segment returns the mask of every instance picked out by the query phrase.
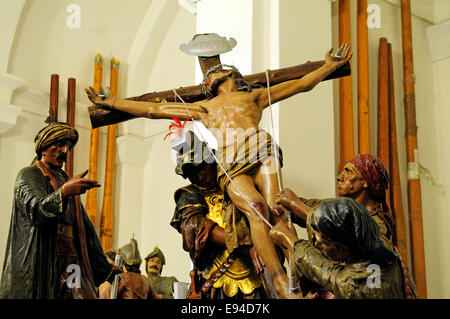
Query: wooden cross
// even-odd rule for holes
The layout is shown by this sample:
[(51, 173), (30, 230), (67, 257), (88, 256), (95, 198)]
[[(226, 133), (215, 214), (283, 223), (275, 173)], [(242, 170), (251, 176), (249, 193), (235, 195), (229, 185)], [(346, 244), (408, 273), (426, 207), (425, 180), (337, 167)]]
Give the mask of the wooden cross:
[[(309, 62), (295, 66), (269, 71), (269, 77), (270, 85), (278, 84), (290, 80), (299, 79), (324, 65), (325, 59), (319, 61)], [(136, 118), (134, 115), (121, 111), (97, 106), (90, 106), (89, 111), (92, 127), (95, 128), (111, 124), (115, 124)], [(175, 102), (175, 96), (173, 90), (168, 90), (159, 92), (147, 93), (139, 96), (126, 98), (130, 100), (148, 102), (160, 102), (164, 100), (168, 102)], [(202, 100), (206, 98), (202, 90), (201, 85), (193, 85), (195, 86), (184, 87), (177, 89), (177, 93), (186, 103), (190, 103)], [(267, 84), (265, 72), (253, 74), (244, 76), (244, 79), (249, 83), (251, 87), (267, 87)], [(323, 81), (347, 76), (351, 74), (350, 64), (348, 62), (340, 68), (336, 70), (323, 80)]]

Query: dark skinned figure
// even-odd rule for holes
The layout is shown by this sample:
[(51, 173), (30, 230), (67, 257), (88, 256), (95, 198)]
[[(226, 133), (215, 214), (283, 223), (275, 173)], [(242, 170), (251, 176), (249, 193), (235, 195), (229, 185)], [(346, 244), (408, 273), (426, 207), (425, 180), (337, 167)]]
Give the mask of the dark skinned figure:
[[(264, 287), (260, 275), (263, 269), (261, 260), (251, 242), (250, 230), (245, 216), (237, 214), (237, 221), (233, 230), (229, 232), (229, 223), (224, 219), (223, 202), (224, 197), (217, 183), (217, 169), (208, 148), (190, 131), (185, 134), (189, 139), (191, 147), (180, 150), (177, 157), (176, 173), (190, 180), (192, 184), (178, 189), (175, 193), (176, 210), (170, 224), (182, 234), (183, 242), (183, 249), (189, 253), (196, 272), (197, 293), (204, 299), (227, 299), (234, 298), (259, 299), (265, 297)], [(227, 248), (226, 241), (235, 241), (235, 237), (240, 237), (242, 245), (230, 251)], [(196, 162), (195, 155), (200, 155), (200, 159)]]
[[(337, 184), (338, 196), (351, 198), (365, 206), (379, 226), (382, 236), (386, 240), (391, 241), (395, 225), (392, 216), (386, 203), (386, 193), (389, 183), (389, 177), (386, 168), (383, 163), (379, 158), (369, 154), (358, 154), (347, 162), (337, 177)], [(277, 195), (277, 203), (290, 208), (296, 215), (300, 219), (299, 224), (306, 221), (306, 217), (311, 208), (317, 206), (320, 200), (308, 199), (299, 198), (291, 189), (286, 188), (283, 193)]]

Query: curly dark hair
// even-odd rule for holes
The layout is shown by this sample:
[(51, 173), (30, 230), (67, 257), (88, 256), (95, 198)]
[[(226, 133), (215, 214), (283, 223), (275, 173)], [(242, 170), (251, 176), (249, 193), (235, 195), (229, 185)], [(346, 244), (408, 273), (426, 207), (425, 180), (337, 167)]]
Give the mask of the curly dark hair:
[(336, 244), (347, 247), (360, 258), (371, 261), (382, 266), (389, 265), (398, 260), (398, 254), (384, 246), (381, 237), (379, 227), (366, 208), (366, 207), (349, 198), (337, 198), (323, 201), (319, 205), (314, 211), (311, 221), (311, 227), (322, 234), (326, 238)]

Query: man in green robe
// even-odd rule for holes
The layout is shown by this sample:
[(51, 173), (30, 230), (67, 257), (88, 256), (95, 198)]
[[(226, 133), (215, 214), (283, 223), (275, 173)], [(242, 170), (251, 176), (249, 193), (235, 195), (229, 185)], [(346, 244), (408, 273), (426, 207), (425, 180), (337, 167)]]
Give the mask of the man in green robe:
[(35, 136), (35, 149), (37, 156), (31, 165), (24, 168), (18, 173), (15, 184), (11, 220), (0, 286), (0, 299), (74, 299), (97, 298), (96, 289), (101, 283), (110, 278), (117, 270), (106, 259), (94, 227), (86, 214), (78, 196), (90, 188), (101, 186), (95, 181), (84, 178), (88, 170), (72, 178), (66, 175), (62, 168), (69, 150), (74, 147), (78, 139), (78, 132), (67, 124), (56, 122), (45, 127)]
[(153, 251), (149, 253), (145, 259), (146, 261), (146, 270), (148, 278), (157, 294), (161, 295), (163, 299), (173, 299), (173, 286), (175, 282), (178, 282), (177, 278), (173, 276), (165, 277), (167, 276), (161, 276), (162, 269), (165, 262), (165, 257), (162, 251), (156, 246)]

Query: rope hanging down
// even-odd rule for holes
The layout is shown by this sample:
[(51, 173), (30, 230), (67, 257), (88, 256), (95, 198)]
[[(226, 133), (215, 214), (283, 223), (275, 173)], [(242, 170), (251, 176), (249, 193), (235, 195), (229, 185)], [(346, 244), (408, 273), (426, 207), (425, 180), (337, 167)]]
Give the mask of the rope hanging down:
[[(295, 276), (295, 271), (293, 266), (294, 264), (293, 255), (289, 251), (288, 264), (288, 275), (287, 273), (289, 279), (290, 293), (299, 289), (299, 283)], [(270, 112), (271, 128), (272, 137), (275, 138), (275, 132), (273, 118), (273, 110), (271, 100), (270, 85), (269, 70), (265, 71), (267, 85), (268, 95), (268, 99)], [(281, 194), (285, 192), (282, 184), (281, 173), (281, 169), (278, 156), (275, 156), (278, 182), (279, 187), (279, 191)], [(288, 224), (289, 228), (292, 228), (292, 224), (291, 219), (290, 212), (287, 212)]]
[[(275, 135), (274, 134), (275, 132), (273, 118), (273, 112), (271, 100), (270, 85), (269, 74), (269, 70), (266, 70), (265, 72), (267, 84), (268, 98), (270, 114), (271, 128), (271, 133), (273, 138), (275, 139)], [(278, 156), (275, 156), (276, 166), (277, 177), (278, 179), (279, 191), (280, 193), (284, 193), (283, 184), (282, 186), (281, 174), (278, 172), (281, 172), (281, 169)], [(277, 147), (277, 143), (276, 146), (274, 147)]]

